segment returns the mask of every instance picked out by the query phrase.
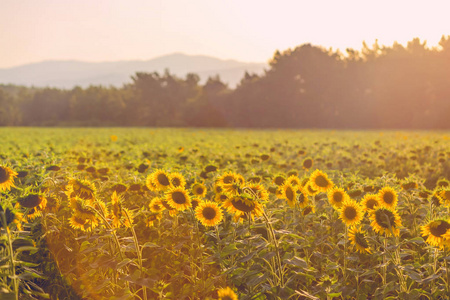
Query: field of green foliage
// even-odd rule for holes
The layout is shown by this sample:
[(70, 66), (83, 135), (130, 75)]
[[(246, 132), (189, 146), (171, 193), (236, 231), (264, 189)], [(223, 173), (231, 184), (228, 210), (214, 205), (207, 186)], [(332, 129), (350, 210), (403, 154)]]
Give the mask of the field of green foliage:
[(447, 299), (450, 292), (450, 253), (450, 132), (434, 132), (273, 130), (252, 130), (93, 128), (78, 129), (40, 128), (0, 128), (0, 299), (358, 299)]

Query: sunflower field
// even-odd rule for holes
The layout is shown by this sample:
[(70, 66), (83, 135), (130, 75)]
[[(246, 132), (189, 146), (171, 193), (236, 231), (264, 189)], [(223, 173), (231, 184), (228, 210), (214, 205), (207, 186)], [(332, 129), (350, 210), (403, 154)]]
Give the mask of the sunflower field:
[(450, 299), (450, 132), (433, 132), (276, 130), (93, 128), (78, 129), (40, 128), (0, 128), (0, 299), (323, 299)]

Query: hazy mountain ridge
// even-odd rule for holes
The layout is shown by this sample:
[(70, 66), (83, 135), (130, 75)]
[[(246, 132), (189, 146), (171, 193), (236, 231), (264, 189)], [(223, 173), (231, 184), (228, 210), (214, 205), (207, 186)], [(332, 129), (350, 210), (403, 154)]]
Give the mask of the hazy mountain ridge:
[(232, 60), (224, 60), (212, 57), (200, 55), (194, 56), (176, 53), (144, 61), (137, 60), (127, 61), (103, 62), (63, 61), (46, 61), (9, 68), (0, 69), (0, 84), (12, 84), (43, 87), (71, 88), (75, 86), (86, 87), (90, 85), (120, 86), (131, 81), (131, 76), (138, 72), (163, 72), (167, 69), (173, 74), (183, 77), (188, 73), (198, 73), (203, 83), (210, 76), (219, 75), (223, 81), (234, 87), (242, 78), (245, 72), (261, 74), (268, 65), (263, 63), (249, 63)]

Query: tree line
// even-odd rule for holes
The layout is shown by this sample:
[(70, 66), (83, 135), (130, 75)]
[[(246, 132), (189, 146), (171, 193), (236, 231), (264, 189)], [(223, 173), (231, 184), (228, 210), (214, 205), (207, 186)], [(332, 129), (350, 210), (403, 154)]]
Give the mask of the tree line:
[(183, 78), (174, 75), (167, 71), (163, 74), (138, 72), (132, 76), (132, 82), (121, 87), (92, 86), (85, 88), (76, 87), (72, 89), (42, 88), (7, 85), (0, 85), (0, 126), (141, 126), (164, 127), (170, 126), (215, 127), (284, 128), (439, 129), (450, 129), (450, 36), (443, 36), (438, 46), (430, 48), (416, 37), (404, 46), (395, 42), (392, 46), (379, 45), (377, 41), (369, 47), (365, 42), (361, 50), (348, 49), (344, 52), (306, 44), (274, 54), (266, 71), (261, 75), (245, 73), (239, 84), (234, 88), (228, 87), (218, 76), (209, 78), (205, 83), (201, 83), (198, 74), (188, 74)]

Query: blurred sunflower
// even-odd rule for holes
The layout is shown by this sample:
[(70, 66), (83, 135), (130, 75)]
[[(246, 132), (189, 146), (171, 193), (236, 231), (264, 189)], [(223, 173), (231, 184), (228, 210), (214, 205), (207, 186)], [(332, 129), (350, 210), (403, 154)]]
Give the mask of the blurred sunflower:
[(308, 206), (309, 202), (308, 194), (304, 191), (306, 190), (302, 188), (301, 187), (300, 185), (297, 189), (296, 193), (297, 195), (297, 202), (300, 208), (305, 208)]
[(355, 246), (356, 250), (360, 252), (361, 253), (371, 253), (371, 251), (370, 247), (366, 238), (366, 232), (356, 227), (351, 227), (348, 233), (348, 237), (351, 244)]
[(154, 213), (158, 213), (163, 211), (166, 209), (164, 205), (162, 203), (161, 198), (157, 197), (155, 197), (150, 201), (149, 206), (150, 211)]
[(311, 205), (307, 205), (302, 211), (302, 215), (305, 216), (312, 213), (315, 213), (315, 207)]
[(380, 205), (377, 194), (366, 194), (363, 198), (361, 202), (362, 206), (364, 211), (368, 211), (372, 210), (376, 207)]
[(79, 197), (85, 200), (89, 200), (93, 202), (95, 198), (96, 189), (94, 185), (90, 182), (86, 180), (80, 180), (72, 178), (73, 179), (70, 179), (68, 184), (66, 187), (66, 194), (68, 198), (77, 197)]
[(85, 232), (89, 232), (91, 231), (99, 225), (99, 221), (97, 217), (93, 214), (88, 217), (84, 216), (81, 215), (76, 212), (74, 212), (69, 220), (69, 224), (72, 228), (81, 230)]
[(153, 227), (155, 222), (161, 220), (162, 216), (162, 213), (158, 212), (160, 213), (153, 213), (147, 216), (147, 218), (145, 220), (145, 225), (148, 227)]
[(279, 174), (277, 175), (273, 178), (273, 183), (277, 185), (277, 186), (281, 186), (285, 183), (286, 179), (285, 179), (284, 175)]
[(175, 172), (173, 172), (169, 174), (169, 176), (170, 182), (173, 187), (185, 187), (186, 183), (186, 181), (184, 177), (181, 173)]
[[(19, 230), (23, 230), (22, 225), (23, 218), (23, 214), (18, 211), (17, 209), (9, 207), (0, 203), (0, 228), (4, 228), (7, 227), (11, 229), (11, 225), (15, 225), (16, 229)], [(6, 221), (6, 224), (3, 223), (3, 219), (1, 215), (3, 213)]]
[(200, 183), (195, 183), (192, 187), (192, 194), (199, 197), (205, 197), (207, 192), (206, 186)]
[(297, 199), (296, 189), (290, 184), (286, 183), (281, 186), (281, 192), (282, 190), (281, 197), (283, 199), (285, 199), (290, 207), (294, 207)]
[(301, 181), (299, 177), (298, 179), (298, 176), (294, 175), (292, 175), (287, 178), (285, 183), (287, 183), (294, 187), (299, 186), (301, 185)]
[(14, 179), (18, 174), (18, 173), (5, 166), (0, 166), (0, 193), (7, 190), (9, 191), (13, 186), (14, 188)]
[(314, 189), (312, 186), (310, 181), (307, 181), (309, 182), (305, 185), (304, 189), (306, 193), (310, 196), (314, 196), (318, 194), (319, 192), (319, 190)]
[(35, 193), (31, 193), (25, 196), (21, 197), (20, 196), (17, 200), (20, 205), (21, 206), (27, 208), (33, 208), (38, 207), (42, 210), (46, 207), (47, 201), (47, 200), (43, 195)]
[(400, 232), (400, 227), (402, 226), (400, 217), (395, 209), (392, 209), (381, 206), (379, 206), (374, 208), (374, 209), (370, 211), (370, 215), (371, 225), (375, 232), (381, 234), (385, 233), (387, 237), (392, 235), (399, 236)]
[(111, 197), (111, 212), (109, 217), (112, 219), (112, 224), (114, 228), (120, 228), (122, 224), (126, 227), (130, 228), (132, 225), (134, 217), (132, 212), (126, 208), (124, 208), (122, 204), (123, 200), (124, 199), (115, 192), (114, 191)]
[(326, 192), (333, 187), (333, 182), (328, 178), (327, 174), (319, 170), (315, 170), (310, 176), (310, 180), (309, 181), (311, 185), (314, 190), (318, 190), (320, 192)]
[(204, 202), (200, 202), (195, 210), (195, 215), (198, 220), (205, 226), (215, 226), (222, 221), (223, 215), (223, 214), (220, 208), (217, 204), (213, 202), (206, 201)]
[(162, 191), (169, 189), (171, 184), (169, 176), (166, 172), (160, 169), (158, 169), (148, 176), (151, 176), (151, 182), (156, 186), (157, 190)]
[(238, 195), (228, 199), (224, 202), (223, 206), (229, 213), (233, 213), (235, 215), (235, 219), (238, 219), (244, 215), (249, 214), (251, 215), (252, 219), (256, 216), (262, 216), (263, 212), (263, 205), (257, 201), (246, 196)]
[(448, 206), (450, 205), (450, 188), (445, 188), (441, 190), (437, 193), (439, 199), (441, 203), (442, 204)]
[(183, 188), (178, 187), (178, 188), (175, 187), (170, 189), (165, 193), (167, 203), (174, 209), (178, 210), (179, 211), (183, 211), (190, 207), (191, 207), (191, 202), (190, 197), (187, 191)]
[(343, 202), (342, 206), (340, 209), (340, 214), (339, 218), (343, 221), (346, 226), (352, 226), (356, 225), (361, 222), (361, 221), (363, 217), (363, 212), (361, 206), (355, 201), (351, 199), (347, 199), (347, 200)]
[(450, 244), (446, 241), (445, 236), (448, 231), (449, 233), (450, 225), (447, 220), (438, 219), (430, 221), (427, 225), (421, 226), (421, 233), (423, 237), (428, 236), (425, 242), (433, 246), (438, 247), (442, 249)]
[(350, 198), (343, 188), (334, 187), (327, 192), (327, 197), (331, 205), (336, 209), (337, 209), (341, 208), (344, 202)]
[(222, 288), (218, 290), (218, 296), (219, 300), (238, 300), (238, 298), (235, 292), (229, 287), (225, 288)]
[(378, 198), (380, 205), (385, 207), (388, 208), (394, 209), (396, 206), (398, 201), (398, 197), (396, 192), (395, 191), (395, 190), (390, 187), (383, 187), (378, 193)]
[(313, 165), (313, 159), (309, 158), (305, 158), (307, 159), (303, 160), (302, 165), (303, 169), (307, 170), (311, 169), (311, 168)]

